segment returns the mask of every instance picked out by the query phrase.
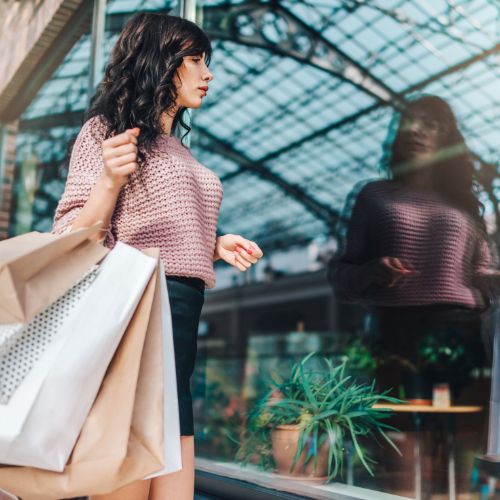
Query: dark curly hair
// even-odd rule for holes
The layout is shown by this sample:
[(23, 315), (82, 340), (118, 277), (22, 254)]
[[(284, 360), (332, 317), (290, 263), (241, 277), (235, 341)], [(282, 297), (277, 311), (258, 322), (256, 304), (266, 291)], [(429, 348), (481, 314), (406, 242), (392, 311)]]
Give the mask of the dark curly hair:
[[(158, 135), (162, 134), (160, 119), (162, 113), (173, 109), (176, 103), (177, 95), (174, 78), (185, 57), (203, 54), (208, 65), (212, 54), (211, 43), (203, 30), (194, 23), (185, 19), (161, 13), (144, 12), (136, 14), (128, 21), (121, 33), (113, 49), (102, 80), (97, 89), (85, 118), (100, 116), (108, 126), (107, 137), (120, 133), (130, 128), (139, 127), (141, 131), (138, 141), (139, 163), (144, 161), (144, 153), (151, 151), (154, 142)], [(183, 138), (189, 133), (190, 128), (182, 118), (187, 108), (180, 108), (174, 118), (172, 131), (181, 126), (185, 131)]]
[(440, 148), (432, 165), (432, 188), (452, 205), (470, 214), (482, 230), (485, 226), (483, 218), (484, 208), (478, 197), (479, 186), (472, 157), (458, 126), (457, 120), (453, 111), (448, 103), (440, 97), (432, 95), (424, 95), (409, 101), (401, 112), (398, 122), (398, 126), (392, 142), (389, 146), (387, 166), (393, 178), (397, 179), (406, 176), (406, 171), (401, 172), (400, 166), (405, 164), (409, 160), (400, 146), (401, 134), (400, 122), (405, 116), (415, 110), (419, 110), (431, 119), (437, 121), (441, 129)]

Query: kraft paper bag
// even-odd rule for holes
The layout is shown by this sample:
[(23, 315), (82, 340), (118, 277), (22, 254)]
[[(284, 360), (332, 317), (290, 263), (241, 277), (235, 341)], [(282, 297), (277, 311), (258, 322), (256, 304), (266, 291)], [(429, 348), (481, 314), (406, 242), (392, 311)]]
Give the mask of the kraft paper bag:
[(172, 320), (167, 287), (163, 265), (160, 260), (160, 277), (164, 277), (160, 281), (161, 317), (163, 345), (163, 401), (164, 405), (163, 432), (166, 437), (164, 440), (164, 465), (163, 469), (147, 477), (151, 478), (178, 471), (182, 469), (180, 434), (180, 426), (175, 361)]
[(99, 231), (100, 223), (88, 228), (80, 229), (61, 235), (33, 232), (5, 240), (0, 243), (0, 324), (19, 323), (26, 323), (61, 296), (83, 276), (88, 269), (101, 260), (109, 251), (101, 245), (87, 239)]
[(139, 304), (110, 365), (93, 406), (86, 420), (66, 468), (60, 473), (25, 467), (0, 467), (0, 488), (28, 500), (52, 500), (80, 496), (109, 493), (164, 468), (163, 369), (163, 352), (160, 281), (161, 276), (157, 269), (151, 278)]

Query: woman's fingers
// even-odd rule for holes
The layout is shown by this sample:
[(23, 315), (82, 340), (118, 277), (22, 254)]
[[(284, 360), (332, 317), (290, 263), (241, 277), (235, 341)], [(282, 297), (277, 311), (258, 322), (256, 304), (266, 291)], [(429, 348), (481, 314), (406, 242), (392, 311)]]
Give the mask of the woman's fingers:
[(108, 179), (109, 185), (120, 189), (128, 182), (130, 174), (134, 173), (138, 167), (138, 146), (138, 137), (140, 133), (140, 128), (134, 127), (103, 141), (102, 146), (102, 158), (104, 165), (104, 169), (103, 176)]
[(137, 138), (140, 132), (140, 128), (132, 128), (134, 129), (129, 129), (122, 133), (118, 134), (103, 141), (103, 147), (116, 147), (131, 143), (137, 144)]
[(137, 154), (135, 153), (130, 153), (120, 156), (121, 157), (112, 158), (107, 161), (107, 166), (110, 168), (116, 168), (136, 161), (137, 159)]
[(247, 270), (247, 268), (240, 262), (239, 261), (236, 252), (233, 252), (234, 256), (234, 261), (233, 265), (238, 269), (243, 272)]
[(373, 270), (373, 278), (375, 282), (381, 286), (386, 286), (390, 288), (394, 286), (405, 274), (403, 270), (398, 267), (395, 267), (397, 264), (393, 262), (393, 258), (387, 257), (383, 257), (378, 261), (378, 265), (375, 266)]
[(398, 278), (396, 277), (392, 279), (387, 285), (388, 288), (392, 288), (393, 287), (397, 284)]
[(390, 288), (395, 286), (400, 280), (404, 280), (405, 277), (413, 275), (416, 273), (414, 270), (407, 267), (398, 259), (395, 260), (399, 261), (396, 264), (397, 267), (390, 268), (390, 278), (387, 286)]
[(397, 258), (389, 258), (388, 260), (388, 264), (393, 270), (398, 271), (404, 271), (405, 269), (403, 265), (399, 259)]
[(401, 280), (408, 276), (416, 274), (418, 272), (410, 265), (395, 257), (385, 256), (371, 261), (366, 265), (365, 270), (368, 282), (382, 286), (393, 287)]
[(242, 248), (249, 254), (253, 253), (253, 250), (250, 241), (238, 235), (235, 235), (234, 243), (235, 247), (236, 248), (240, 247)]
[(392, 257), (388, 257), (383, 259), (384, 264), (390, 269), (392, 273), (396, 273), (404, 275), (413, 274), (414, 272), (413, 268), (407, 263), (403, 263), (400, 259)]
[(253, 255), (258, 259), (262, 258), (263, 256), (263, 252), (257, 244), (256, 242), (250, 241), (250, 243), (252, 247), (254, 250)]
[(258, 258), (254, 257), (253, 254), (249, 254), (246, 250), (239, 246), (236, 247), (236, 252), (239, 254), (242, 259), (250, 263), (250, 264), (254, 264), (258, 262)]
[(135, 153), (137, 156), (138, 149), (135, 144), (131, 142), (120, 146), (105, 148), (103, 151), (103, 159), (109, 159), (116, 158), (124, 155), (129, 154)]
[(405, 275), (407, 275), (407, 276), (419, 274), (419, 272), (410, 262), (406, 261), (401, 261), (401, 263), (403, 267), (405, 270)]
[(117, 174), (125, 176), (125, 175), (129, 175), (136, 171), (138, 167), (138, 165), (136, 162), (132, 162), (116, 168), (116, 172)]
[(137, 138), (140, 134), (140, 129), (139, 127), (135, 127), (131, 129), (127, 129), (126, 132), (127, 133), (133, 137), (133, 138), (137, 139)]
[(230, 234), (232, 235), (226, 235), (220, 239), (221, 248), (219, 250), (219, 255), (225, 255), (224, 260), (240, 270), (241, 271), (245, 271), (258, 262), (263, 255), (263, 253), (256, 243), (246, 239), (239, 235)]
[(238, 237), (236, 243), (236, 249), (240, 248), (245, 251), (246, 255), (250, 256), (254, 259), (259, 260), (263, 255), (263, 253), (256, 243), (241, 237)]
[(239, 252), (235, 251), (234, 253), (235, 257), (235, 261), (240, 264), (243, 268), (243, 270), (245, 270), (251, 267), (252, 264), (242, 256)]

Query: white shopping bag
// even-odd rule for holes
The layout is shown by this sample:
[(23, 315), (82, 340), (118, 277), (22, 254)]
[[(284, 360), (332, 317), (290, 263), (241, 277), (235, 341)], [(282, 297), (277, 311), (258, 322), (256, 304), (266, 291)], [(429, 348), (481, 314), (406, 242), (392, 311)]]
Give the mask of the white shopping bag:
[(171, 317), (171, 312), (165, 275), (163, 264), (160, 262), (161, 278), (160, 282), (162, 322), (163, 360), (163, 374), (164, 388), (163, 392), (164, 400), (164, 469), (147, 477), (150, 478), (179, 471), (182, 467), (180, 437), (180, 430), (176, 376), (172, 322)]
[(80, 304), (63, 323), (57, 336), (35, 364), (11, 397), (7, 405), (0, 405), (0, 463), (35, 467), (59, 472), (63, 470), (83, 424), (96, 396), (107, 368), (151, 276), (155, 269), (157, 261), (137, 250), (119, 242), (101, 264), (97, 276), (81, 299)]
[(84, 275), (80, 281), (68, 290), (65, 294), (39, 313), (28, 324), (0, 325), (0, 405), (8, 404), (12, 395), (17, 389), (22, 381), (60, 332), (63, 323), (79, 306), (81, 299), (97, 275), (99, 266), (94, 266)]

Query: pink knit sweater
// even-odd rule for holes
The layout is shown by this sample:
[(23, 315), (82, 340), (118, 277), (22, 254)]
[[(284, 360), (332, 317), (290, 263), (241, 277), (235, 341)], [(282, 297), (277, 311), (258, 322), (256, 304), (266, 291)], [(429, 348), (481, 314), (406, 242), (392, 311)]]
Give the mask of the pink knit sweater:
[[(480, 288), (481, 276), (487, 273), (490, 265), (490, 254), (488, 245), (469, 215), (447, 204), (436, 193), (404, 186), (394, 181), (378, 181), (366, 185), (357, 196), (348, 228), (346, 247), (331, 263), (329, 271), (330, 278), (339, 296), (350, 301), (359, 301), (380, 306), (413, 306), (443, 304), (452, 304), (481, 309), (485, 304)], [(372, 260), (385, 256), (396, 257), (411, 264), (417, 273), (402, 279), (393, 288), (373, 286), (366, 290), (359, 290), (358, 274), (362, 265)]]
[[(160, 248), (160, 255), (167, 275), (201, 278), (209, 288), (216, 286), (213, 264), (218, 214), (222, 198), (222, 184), (214, 173), (194, 159), (189, 150), (174, 137), (162, 135), (157, 138), (154, 152), (148, 155), (139, 175), (135, 174), (121, 192), (112, 218), (110, 230), (105, 240), (105, 245), (112, 248), (118, 240), (140, 249), (154, 247)], [(101, 118), (95, 117), (84, 123), (73, 147), (65, 190), (57, 208), (54, 221), (53, 232), (60, 233), (65, 231), (80, 212), (103, 169), (102, 153), (102, 142), (105, 137), (105, 126)]]

